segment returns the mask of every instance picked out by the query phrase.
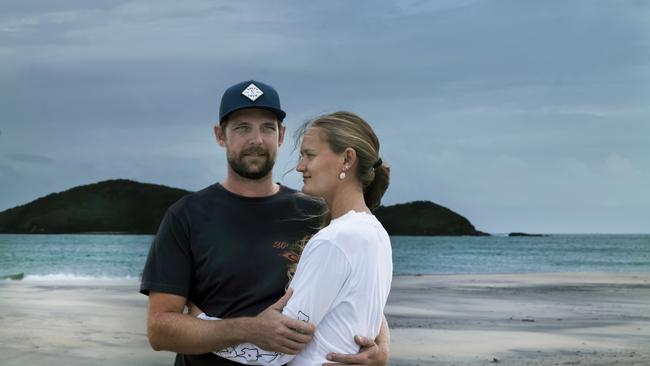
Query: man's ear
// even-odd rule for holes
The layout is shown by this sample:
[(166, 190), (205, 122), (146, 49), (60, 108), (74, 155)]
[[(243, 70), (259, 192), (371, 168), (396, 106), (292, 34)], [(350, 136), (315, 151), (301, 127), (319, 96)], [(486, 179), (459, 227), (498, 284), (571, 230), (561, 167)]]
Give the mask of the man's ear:
[(217, 141), (217, 142), (221, 147), (225, 147), (225, 141), (226, 137), (225, 135), (225, 131), (222, 127), (221, 124), (215, 124), (213, 128), (214, 130), (215, 137)]
[(279, 126), (279, 135), (278, 146), (281, 146), (283, 143), (285, 135), (286, 129), (286, 125), (285, 127), (284, 123), (280, 123)]

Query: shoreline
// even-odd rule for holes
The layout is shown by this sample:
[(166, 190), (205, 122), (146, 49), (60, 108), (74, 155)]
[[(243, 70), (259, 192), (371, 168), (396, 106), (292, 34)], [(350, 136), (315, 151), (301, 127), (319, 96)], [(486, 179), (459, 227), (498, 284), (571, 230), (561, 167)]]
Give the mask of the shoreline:
[[(502, 277), (506, 279), (513, 276), (538, 277), (547, 277), (552, 276), (560, 279), (563, 277), (586, 277), (595, 275), (598, 278), (604, 278), (604, 282), (609, 282), (616, 279), (612, 277), (621, 277), (632, 276), (643, 277), (650, 274), (650, 268), (648, 272), (634, 271), (575, 271), (573, 272), (563, 271), (515, 272), (482, 272), (460, 273), (413, 273), (393, 274), (393, 281), (405, 278), (423, 278), (439, 282), (444, 278), (448, 278), (454, 280), (472, 279), (478, 277), (493, 277), (497, 278)], [(64, 272), (43, 275), (39, 274), (33, 274), (22, 272), (2, 272), (0, 275), (0, 285), (3, 281), (16, 282), (35, 283), (37, 282), (44, 285), (55, 282), (68, 285), (81, 284), (139, 284), (141, 277), (137, 276), (126, 275), (121, 277), (111, 276), (104, 276), (82, 275)], [(15, 275), (23, 275), (23, 278), (19, 280), (12, 280), (4, 277), (14, 276)]]
[[(650, 282), (650, 272), (574, 272), (566, 273), (487, 274), (395, 276), (386, 311), (391, 330), (391, 347), (390, 356), (392, 365), (486, 365), (490, 364), (511, 365), (610, 365), (650, 365)], [(117, 280), (82, 280), (42, 281), (36, 280), (0, 281), (0, 352), (3, 356), (3, 365), (45, 365), (55, 358), (58, 363), (70, 365), (172, 365), (173, 353), (151, 351), (146, 338), (146, 297), (138, 293), (139, 279)]]

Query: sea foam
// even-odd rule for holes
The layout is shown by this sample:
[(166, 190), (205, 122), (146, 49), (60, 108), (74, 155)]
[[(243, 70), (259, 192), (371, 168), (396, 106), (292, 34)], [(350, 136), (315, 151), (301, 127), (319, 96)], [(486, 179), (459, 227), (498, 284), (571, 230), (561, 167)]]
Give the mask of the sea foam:
[(81, 275), (65, 273), (55, 273), (57, 274), (35, 275), (27, 275), (24, 277), (24, 281), (52, 282), (67, 281), (128, 281), (130, 282), (139, 281), (139, 277), (127, 276), (120, 277), (106, 276), (97, 276)]

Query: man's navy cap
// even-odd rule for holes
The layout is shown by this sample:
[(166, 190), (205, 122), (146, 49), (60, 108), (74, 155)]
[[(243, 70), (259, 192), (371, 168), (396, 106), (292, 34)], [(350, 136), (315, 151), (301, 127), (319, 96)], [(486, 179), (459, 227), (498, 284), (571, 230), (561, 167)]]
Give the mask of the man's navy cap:
[(286, 114), (281, 108), (278, 94), (272, 86), (255, 80), (249, 80), (234, 85), (228, 88), (224, 93), (221, 100), (220, 111), (220, 122), (222, 122), (229, 114), (238, 110), (249, 108), (257, 108), (269, 110), (277, 116), (279, 121), (283, 121)]

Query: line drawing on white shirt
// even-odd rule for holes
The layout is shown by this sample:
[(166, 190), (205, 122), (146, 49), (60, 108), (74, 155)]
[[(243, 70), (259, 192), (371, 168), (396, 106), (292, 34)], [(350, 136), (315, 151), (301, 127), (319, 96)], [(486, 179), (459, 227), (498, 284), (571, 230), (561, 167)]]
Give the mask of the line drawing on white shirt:
[(233, 347), (229, 347), (225, 349), (215, 353), (220, 356), (226, 358), (231, 358), (229, 359), (240, 357), (244, 359), (249, 362), (259, 361), (260, 357), (264, 362), (272, 362), (278, 357), (279, 353), (260, 353), (260, 349), (256, 348), (242, 348), (241, 353), (237, 353), (237, 350)]
[(309, 322), (310, 317), (306, 314), (301, 311), (298, 311), (298, 320), (304, 321), (305, 322)]

